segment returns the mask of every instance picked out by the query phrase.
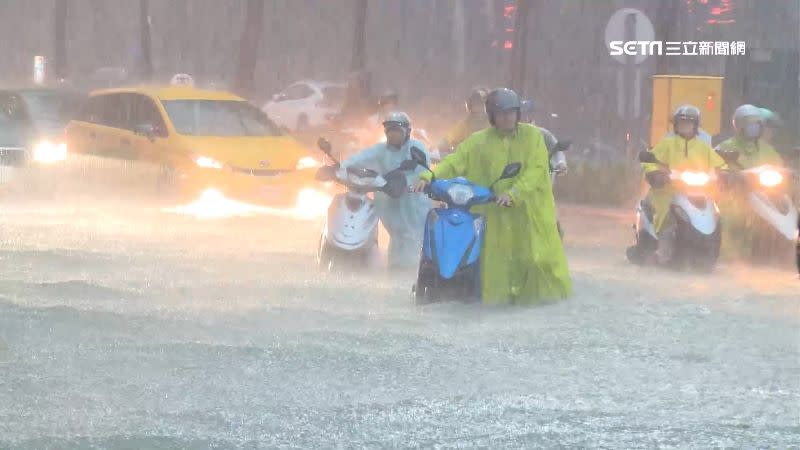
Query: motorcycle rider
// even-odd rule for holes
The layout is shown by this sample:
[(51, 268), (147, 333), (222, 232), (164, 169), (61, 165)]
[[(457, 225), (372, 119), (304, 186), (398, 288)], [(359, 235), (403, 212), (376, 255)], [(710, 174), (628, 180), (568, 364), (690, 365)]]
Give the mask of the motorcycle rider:
[(465, 108), (468, 115), (449, 130), (445, 137), (441, 140), (438, 147), (441, 159), (448, 154), (463, 141), (472, 134), (489, 126), (485, 112), (485, 106), (487, 91), (480, 88), (476, 88), (471, 92), (469, 97), (465, 100)]
[[(707, 171), (725, 167), (725, 161), (704, 141), (699, 138), (698, 133), (700, 126), (700, 110), (695, 106), (687, 104), (678, 107), (672, 116), (673, 134), (663, 138), (652, 150), (655, 157), (670, 168), (680, 170), (696, 170)], [(669, 172), (656, 164), (643, 163), (643, 169), (650, 188), (645, 199), (645, 205), (653, 211), (653, 223), (658, 239), (658, 244), (654, 255), (646, 254), (644, 249), (635, 245), (627, 249), (628, 259), (634, 263), (642, 263), (654, 256), (658, 263), (665, 263), (671, 259), (676, 231), (676, 223), (670, 211), (670, 205), (675, 192), (670, 185)]]
[(732, 119), (735, 135), (719, 144), (716, 151), (725, 152), (735, 152), (739, 154), (735, 167), (745, 169), (767, 164), (783, 167), (783, 161), (780, 155), (771, 144), (763, 139), (765, 128), (765, 121), (760, 108), (750, 104), (745, 104), (738, 107), (735, 111)]
[[(497, 194), (496, 204), (473, 206), (473, 211), (483, 215), (487, 223), (484, 247), (480, 257), (482, 301), (488, 304), (530, 304), (564, 298), (570, 295), (572, 287), (564, 249), (556, 227), (555, 205), (549, 176), (548, 157), (542, 134), (535, 126), (520, 122), (521, 99), (513, 90), (502, 88), (488, 93), (485, 108), (491, 126), (468, 137), (434, 169), (435, 178), (451, 178), (461, 176), (481, 185), (488, 186), (495, 182), (509, 163), (519, 162), (523, 165), (520, 172), (515, 178), (498, 181), (493, 187)], [(423, 191), (433, 176), (427, 172), (422, 174), (413, 190)]]
[[(415, 268), (418, 262), (426, 216), (431, 207), (430, 198), (418, 193), (409, 193), (398, 198), (392, 198), (381, 192), (375, 192), (375, 208), (390, 237), (388, 256), (389, 268)], [(429, 164), (430, 160), (424, 144), (411, 138), (411, 120), (405, 112), (393, 112), (388, 114), (383, 124), (387, 141), (375, 144), (342, 161), (340, 167), (340, 176), (344, 176), (346, 167), (356, 165), (368, 168), (382, 174), (398, 168), (403, 161), (411, 158), (410, 148), (417, 147), (424, 152)], [(413, 172), (407, 172), (407, 182), (410, 187), (424, 169), (419, 167)]]
[[(767, 164), (780, 167), (784, 166), (783, 159), (770, 143), (763, 139), (766, 126), (762, 109), (750, 104), (745, 104), (738, 107), (735, 111), (732, 119), (735, 135), (721, 143), (717, 148), (717, 152), (733, 152), (738, 154), (738, 159), (730, 163), (732, 169), (747, 169)], [(749, 257), (752, 253), (753, 247), (754, 231), (750, 225), (748, 201), (742, 191), (734, 188), (727, 191), (723, 197), (720, 206), (726, 226), (723, 231), (723, 248), (727, 257)]]

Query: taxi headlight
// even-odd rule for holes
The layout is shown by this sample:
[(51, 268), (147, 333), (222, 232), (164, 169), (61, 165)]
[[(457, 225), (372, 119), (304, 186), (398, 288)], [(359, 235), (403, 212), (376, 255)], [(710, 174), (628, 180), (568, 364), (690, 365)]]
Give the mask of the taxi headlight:
[(210, 157), (204, 156), (195, 156), (195, 162), (198, 166), (203, 168), (220, 169), (224, 168), (224, 164)]

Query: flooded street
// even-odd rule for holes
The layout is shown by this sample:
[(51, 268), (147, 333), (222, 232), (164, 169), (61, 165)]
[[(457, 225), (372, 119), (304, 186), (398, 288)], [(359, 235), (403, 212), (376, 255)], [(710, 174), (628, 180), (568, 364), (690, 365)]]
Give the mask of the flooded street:
[(12, 449), (75, 448), (235, 448), (486, 447), (787, 447), (800, 446), (800, 285), (789, 267), (784, 271), (725, 265), (709, 277), (628, 266), (623, 253), (630, 237), (630, 218), (622, 212), (565, 207), (562, 211), (576, 295), (566, 302), (534, 308), (484, 308), (454, 304), (414, 307), (410, 294), (414, 273), (319, 274), (312, 262), (321, 221), (266, 217), (200, 221), (147, 208), (112, 206), (75, 207), (7, 204), (0, 219), (0, 447)]

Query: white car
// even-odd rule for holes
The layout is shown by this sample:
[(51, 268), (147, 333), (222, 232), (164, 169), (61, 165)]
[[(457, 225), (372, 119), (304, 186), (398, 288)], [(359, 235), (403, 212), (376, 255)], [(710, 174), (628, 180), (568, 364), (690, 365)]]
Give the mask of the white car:
[(321, 81), (304, 80), (294, 83), (279, 93), (274, 95), (272, 100), (265, 104), (262, 109), (273, 121), (282, 126), (297, 131), (302, 131), (310, 127), (316, 127), (328, 123), (330, 115), (339, 112), (345, 97), (346, 85), (342, 83), (325, 82)]

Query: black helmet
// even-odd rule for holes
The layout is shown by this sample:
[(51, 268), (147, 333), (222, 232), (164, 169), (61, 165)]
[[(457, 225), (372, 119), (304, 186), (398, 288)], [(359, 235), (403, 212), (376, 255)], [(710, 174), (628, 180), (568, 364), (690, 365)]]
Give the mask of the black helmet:
[(486, 90), (478, 88), (473, 90), (468, 98), (465, 102), (466, 112), (470, 113), (476, 112), (474, 108), (477, 105), (485, 105), (487, 94)]
[(689, 104), (685, 104), (678, 107), (673, 114), (673, 131), (675, 135), (678, 135), (677, 128), (677, 124), (679, 120), (687, 120), (694, 124), (694, 134), (697, 135), (699, 130), (700, 122), (700, 110), (694, 106)]
[(495, 114), (498, 112), (503, 112), (515, 109), (517, 114), (517, 121), (519, 121), (521, 116), (521, 102), (519, 97), (513, 90), (506, 88), (492, 90), (487, 96), (486, 103), (486, 111), (490, 123), (493, 127), (495, 124)]

